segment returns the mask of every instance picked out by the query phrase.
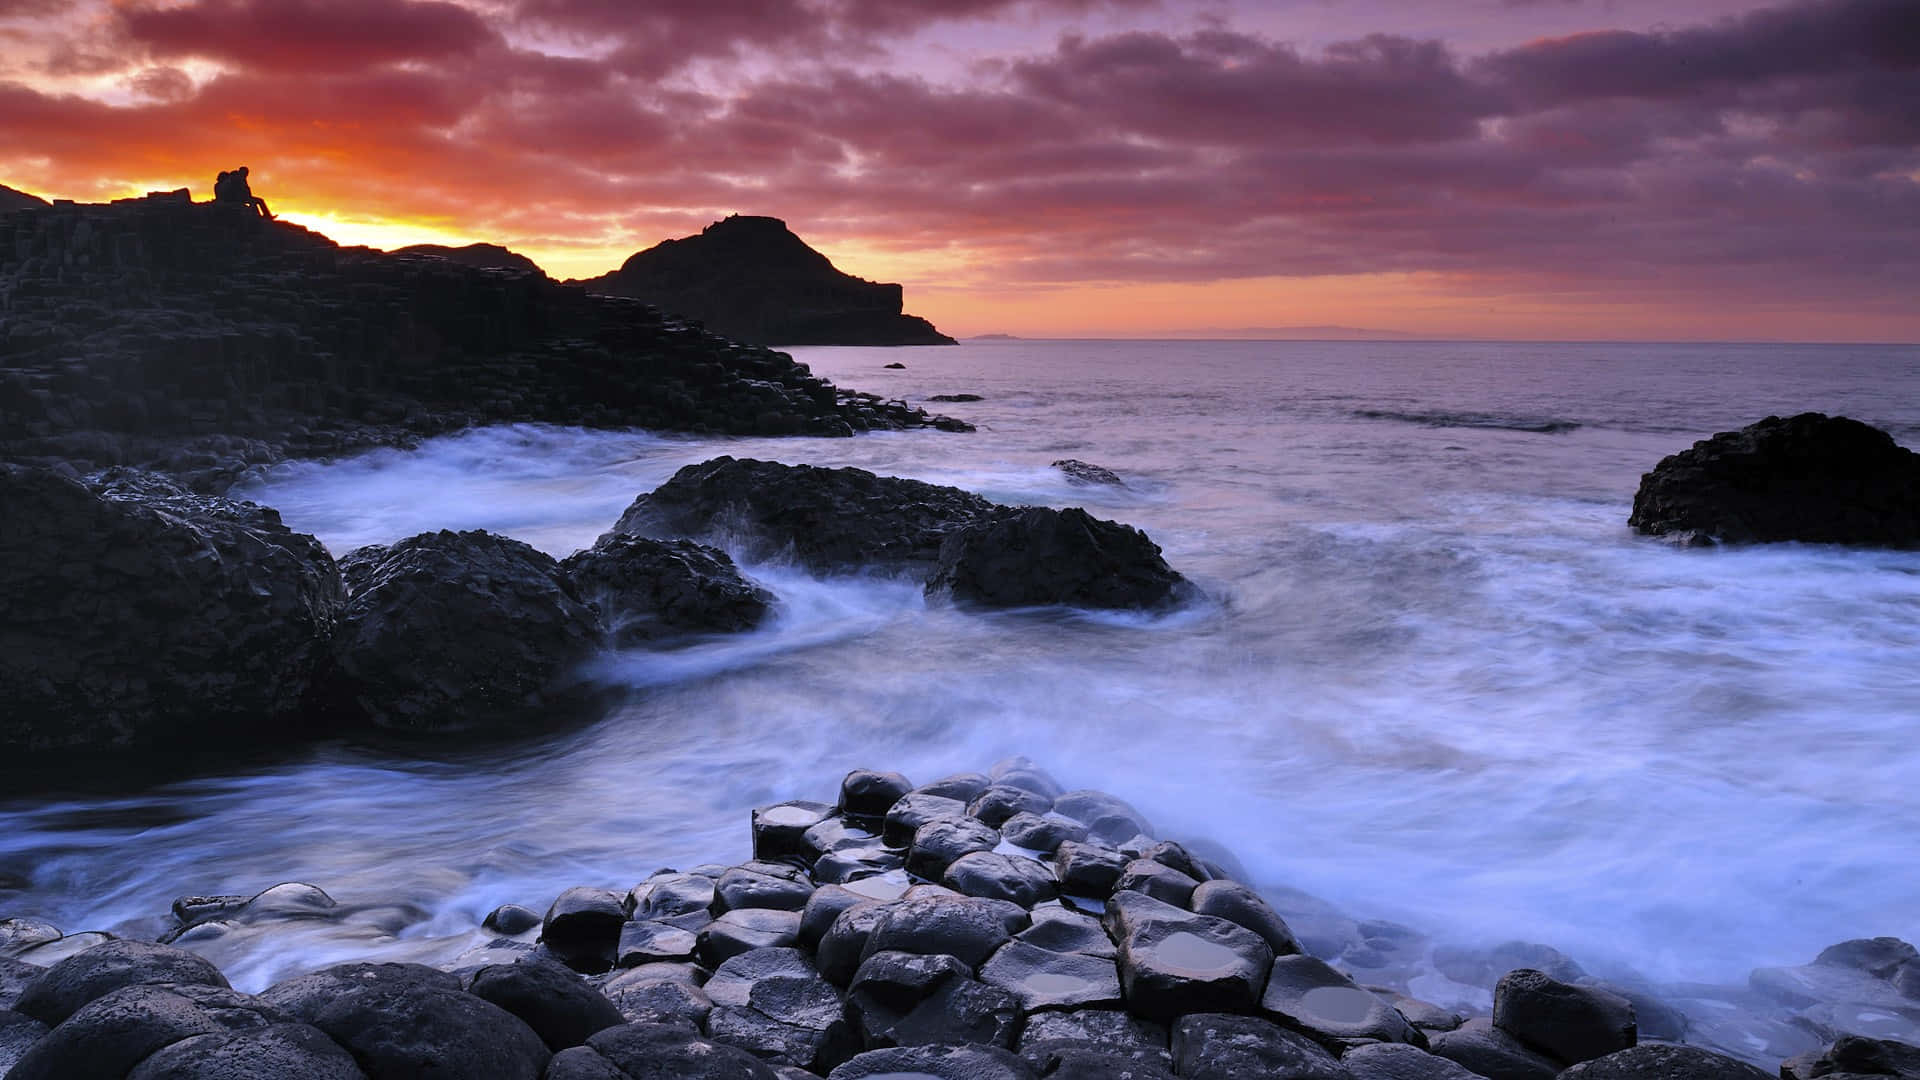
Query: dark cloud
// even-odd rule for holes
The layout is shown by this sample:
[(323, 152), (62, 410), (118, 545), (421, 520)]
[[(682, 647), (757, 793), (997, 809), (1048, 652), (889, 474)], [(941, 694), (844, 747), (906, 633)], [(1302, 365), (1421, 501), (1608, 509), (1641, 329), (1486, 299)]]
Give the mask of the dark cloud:
[(145, 1), (118, 5), (113, 14), (127, 40), (161, 59), (199, 57), (247, 69), (295, 74), (357, 70), (405, 61), (434, 60), (473, 53), (496, 42), (496, 34), (477, 13), (454, 3), (424, 0), (198, 0), (184, 5), (159, 6)]

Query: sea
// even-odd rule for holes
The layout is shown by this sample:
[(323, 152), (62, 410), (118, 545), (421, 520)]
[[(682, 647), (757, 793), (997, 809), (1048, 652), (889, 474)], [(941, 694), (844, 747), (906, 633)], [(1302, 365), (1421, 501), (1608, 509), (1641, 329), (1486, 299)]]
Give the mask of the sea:
[[(915, 582), (878, 576), (815, 577), (774, 561), (743, 565), (781, 601), (772, 624), (752, 633), (602, 655), (590, 675), (625, 691), (604, 721), (422, 758), (342, 743), (190, 775), (0, 797), (0, 915), (31, 915), (65, 928), (157, 936), (176, 896), (253, 893), (287, 880), (318, 885), (345, 913), (197, 943), (244, 990), (341, 959), (449, 960), (487, 938), (478, 925), (500, 903), (543, 907), (573, 884), (624, 890), (658, 868), (748, 858), (750, 808), (791, 798), (830, 799), (850, 768), (894, 769), (921, 783), (1024, 754), (1070, 787), (1104, 788), (1134, 803), (1162, 835), (1223, 856), (1253, 884), (1408, 928), (1436, 943), (1546, 942), (1591, 969), (1653, 980), (1740, 983), (1754, 966), (1799, 964), (1843, 938), (1920, 934), (1920, 554), (1791, 544), (1703, 551), (1636, 535), (1626, 525), (1638, 478), (1664, 456), (1771, 414), (1844, 413), (1920, 446), (1920, 350), (1910, 346), (1563, 343), (992, 340), (934, 349), (793, 349), (818, 375), (970, 421), (978, 430), (768, 440), (504, 425), (337, 461), (280, 465), (240, 489), (338, 554), (428, 530), (489, 528), (561, 557), (595, 541), (632, 501), (686, 465), (724, 454), (867, 470), (969, 489), (1001, 503), (1077, 507), (1143, 528), (1206, 598), (1170, 615), (1033, 610), (975, 614), (928, 602)], [(1078, 486), (1051, 463), (1072, 457), (1112, 469), (1125, 486)]]

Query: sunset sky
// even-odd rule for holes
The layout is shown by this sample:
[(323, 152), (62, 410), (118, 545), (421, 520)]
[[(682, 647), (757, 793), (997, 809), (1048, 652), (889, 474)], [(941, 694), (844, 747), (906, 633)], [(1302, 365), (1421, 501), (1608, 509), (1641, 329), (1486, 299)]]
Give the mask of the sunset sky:
[(906, 284), (908, 307), (951, 333), (1132, 336), (1207, 328), (1331, 324), (1486, 337), (1920, 341), (1920, 0), (1263, 0), (0, 0), (0, 183), (45, 196), (93, 200), (185, 186), (207, 199), (215, 171), (244, 163), (274, 210), (346, 243), (499, 242), (531, 256), (557, 277), (598, 275), (634, 251), (734, 212), (777, 215), (849, 273)]

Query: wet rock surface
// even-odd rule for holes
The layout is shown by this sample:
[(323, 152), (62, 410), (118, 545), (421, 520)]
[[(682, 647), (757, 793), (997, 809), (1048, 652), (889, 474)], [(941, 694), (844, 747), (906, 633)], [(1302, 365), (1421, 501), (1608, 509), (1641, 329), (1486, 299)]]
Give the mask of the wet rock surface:
[[(658, 871), (622, 893), (595, 885), (565, 890), (541, 916), (504, 904), (487, 917), (499, 937), (441, 969), (414, 964), (344, 964), (280, 981), (254, 997), (231, 990), (213, 965), (179, 948), (60, 929), (29, 918), (0, 919), (0, 1066), (14, 1065), (10, 1080), (50, 1077), (512, 1077), (553, 1078), (912, 1076), (1117, 1078), (1282, 1076), (1299, 1080), (1540, 1080), (1556, 1077), (1754, 1080), (1756, 1061), (1792, 1079), (1920, 1076), (1920, 1048), (1875, 1032), (1920, 1013), (1900, 983), (1917, 958), (1895, 938), (1840, 942), (1803, 967), (1757, 970), (1749, 987), (1690, 986), (1671, 998), (1625, 972), (1599, 980), (1567, 956), (1540, 945), (1434, 946), (1400, 923), (1345, 919), (1324, 902), (1283, 887), (1256, 892), (1230, 877), (1231, 855), (1154, 838), (1136, 810), (1100, 792), (1064, 790), (1030, 762), (1019, 759), (917, 788), (900, 774), (857, 769), (832, 803), (799, 800), (763, 806), (752, 815), (753, 860)], [(1182, 906), (1127, 887), (1098, 902), (1076, 894), (1032, 904), (969, 894), (914, 873), (877, 833), (906, 801), (950, 812), (995, 787), (1033, 793), (1052, 808), (1031, 818), (1126, 834), (1125, 852), (1068, 840), (1052, 855), (1016, 844), (977, 816), (936, 816), (911, 834), (958, 822), (999, 866), (1052, 877), (1088, 854), (1102, 856), (1109, 889), (1130, 867), (1142, 882), (1164, 870), (1195, 882)], [(191, 945), (201, 927), (352, 918), (352, 909), (313, 886), (290, 881), (252, 896), (183, 896), (173, 904), (174, 938)], [(1697, 1045), (1631, 1045), (1647, 1005), (1666, 1011), (1662, 1027)], [(835, 882), (845, 855), (879, 850), (897, 863), (871, 877)], [(1296, 951), (1301, 940), (1329, 945), (1331, 959)]]
[(636, 300), (600, 295), (554, 282), (536, 270), (471, 264), (479, 260), (342, 247), (301, 227), (212, 204), (193, 204), (185, 190), (105, 205), (0, 208), (0, 303), (9, 324), (0, 348), (0, 458), (76, 461), (84, 468), (147, 463), (193, 477), (201, 490), (221, 490), (246, 468), (291, 457), (331, 455), (486, 423), (526, 422), (743, 434), (842, 434), (871, 429), (966, 425), (832, 386), (784, 354), (724, 339)]
[(630, 536), (604, 537), (591, 548), (566, 558), (560, 568), (583, 599), (598, 606), (612, 644), (625, 646), (691, 634), (728, 633), (749, 630), (761, 624), (773, 612), (774, 594), (744, 578), (724, 551), (687, 541), (662, 541)]
[(1114, 609), (1164, 609), (1192, 598), (1196, 591), (1187, 580), (1167, 565), (1158, 546), (1137, 529), (1093, 517), (1084, 510), (1031, 507), (1002, 513), (957, 530), (941, 541), (937, 566), (925, 585), (929, 596), (947, 598), (964, 607), (997, 608), (1056, 605)]
[(158, 478), (129, 474), (102, 476), (92, 487), (48, 470), (0, 463), (0, 701), (0, 748), (15, 752), (132, 750), (287, 738), (286, 726), (300, 727), (314, 673), (328, 648), (343, 601), (339, 573), (319, 541), (286, 528), (275, 511), (246, 502), (195, 495)]
[(1849, 418), (1807, 412), (1787, 418), (1771, 416), (1739, 430), (1719, 433), (1661, 461), (1641, 479), (1628, 524), (1644, 534), (1677, 536), (1695, 542), (1750, 543), (1792, 541), (1912, 548), (1920, 545), (1920, 456), (1898, 444), (1885, 432)]

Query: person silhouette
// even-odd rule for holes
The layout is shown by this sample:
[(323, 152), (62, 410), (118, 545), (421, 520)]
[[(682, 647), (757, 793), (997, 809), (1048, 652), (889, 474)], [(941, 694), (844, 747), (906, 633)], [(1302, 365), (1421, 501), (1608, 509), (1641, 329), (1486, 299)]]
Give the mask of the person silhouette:
[(265, 201), (252, 193), (247, 178), (249, 170), (245, 165), (235, 170), (218, 174), (214, 190), (214, 202), (244, 207), (257, 213), (264, 219), (272, 220), (273, 216)]

